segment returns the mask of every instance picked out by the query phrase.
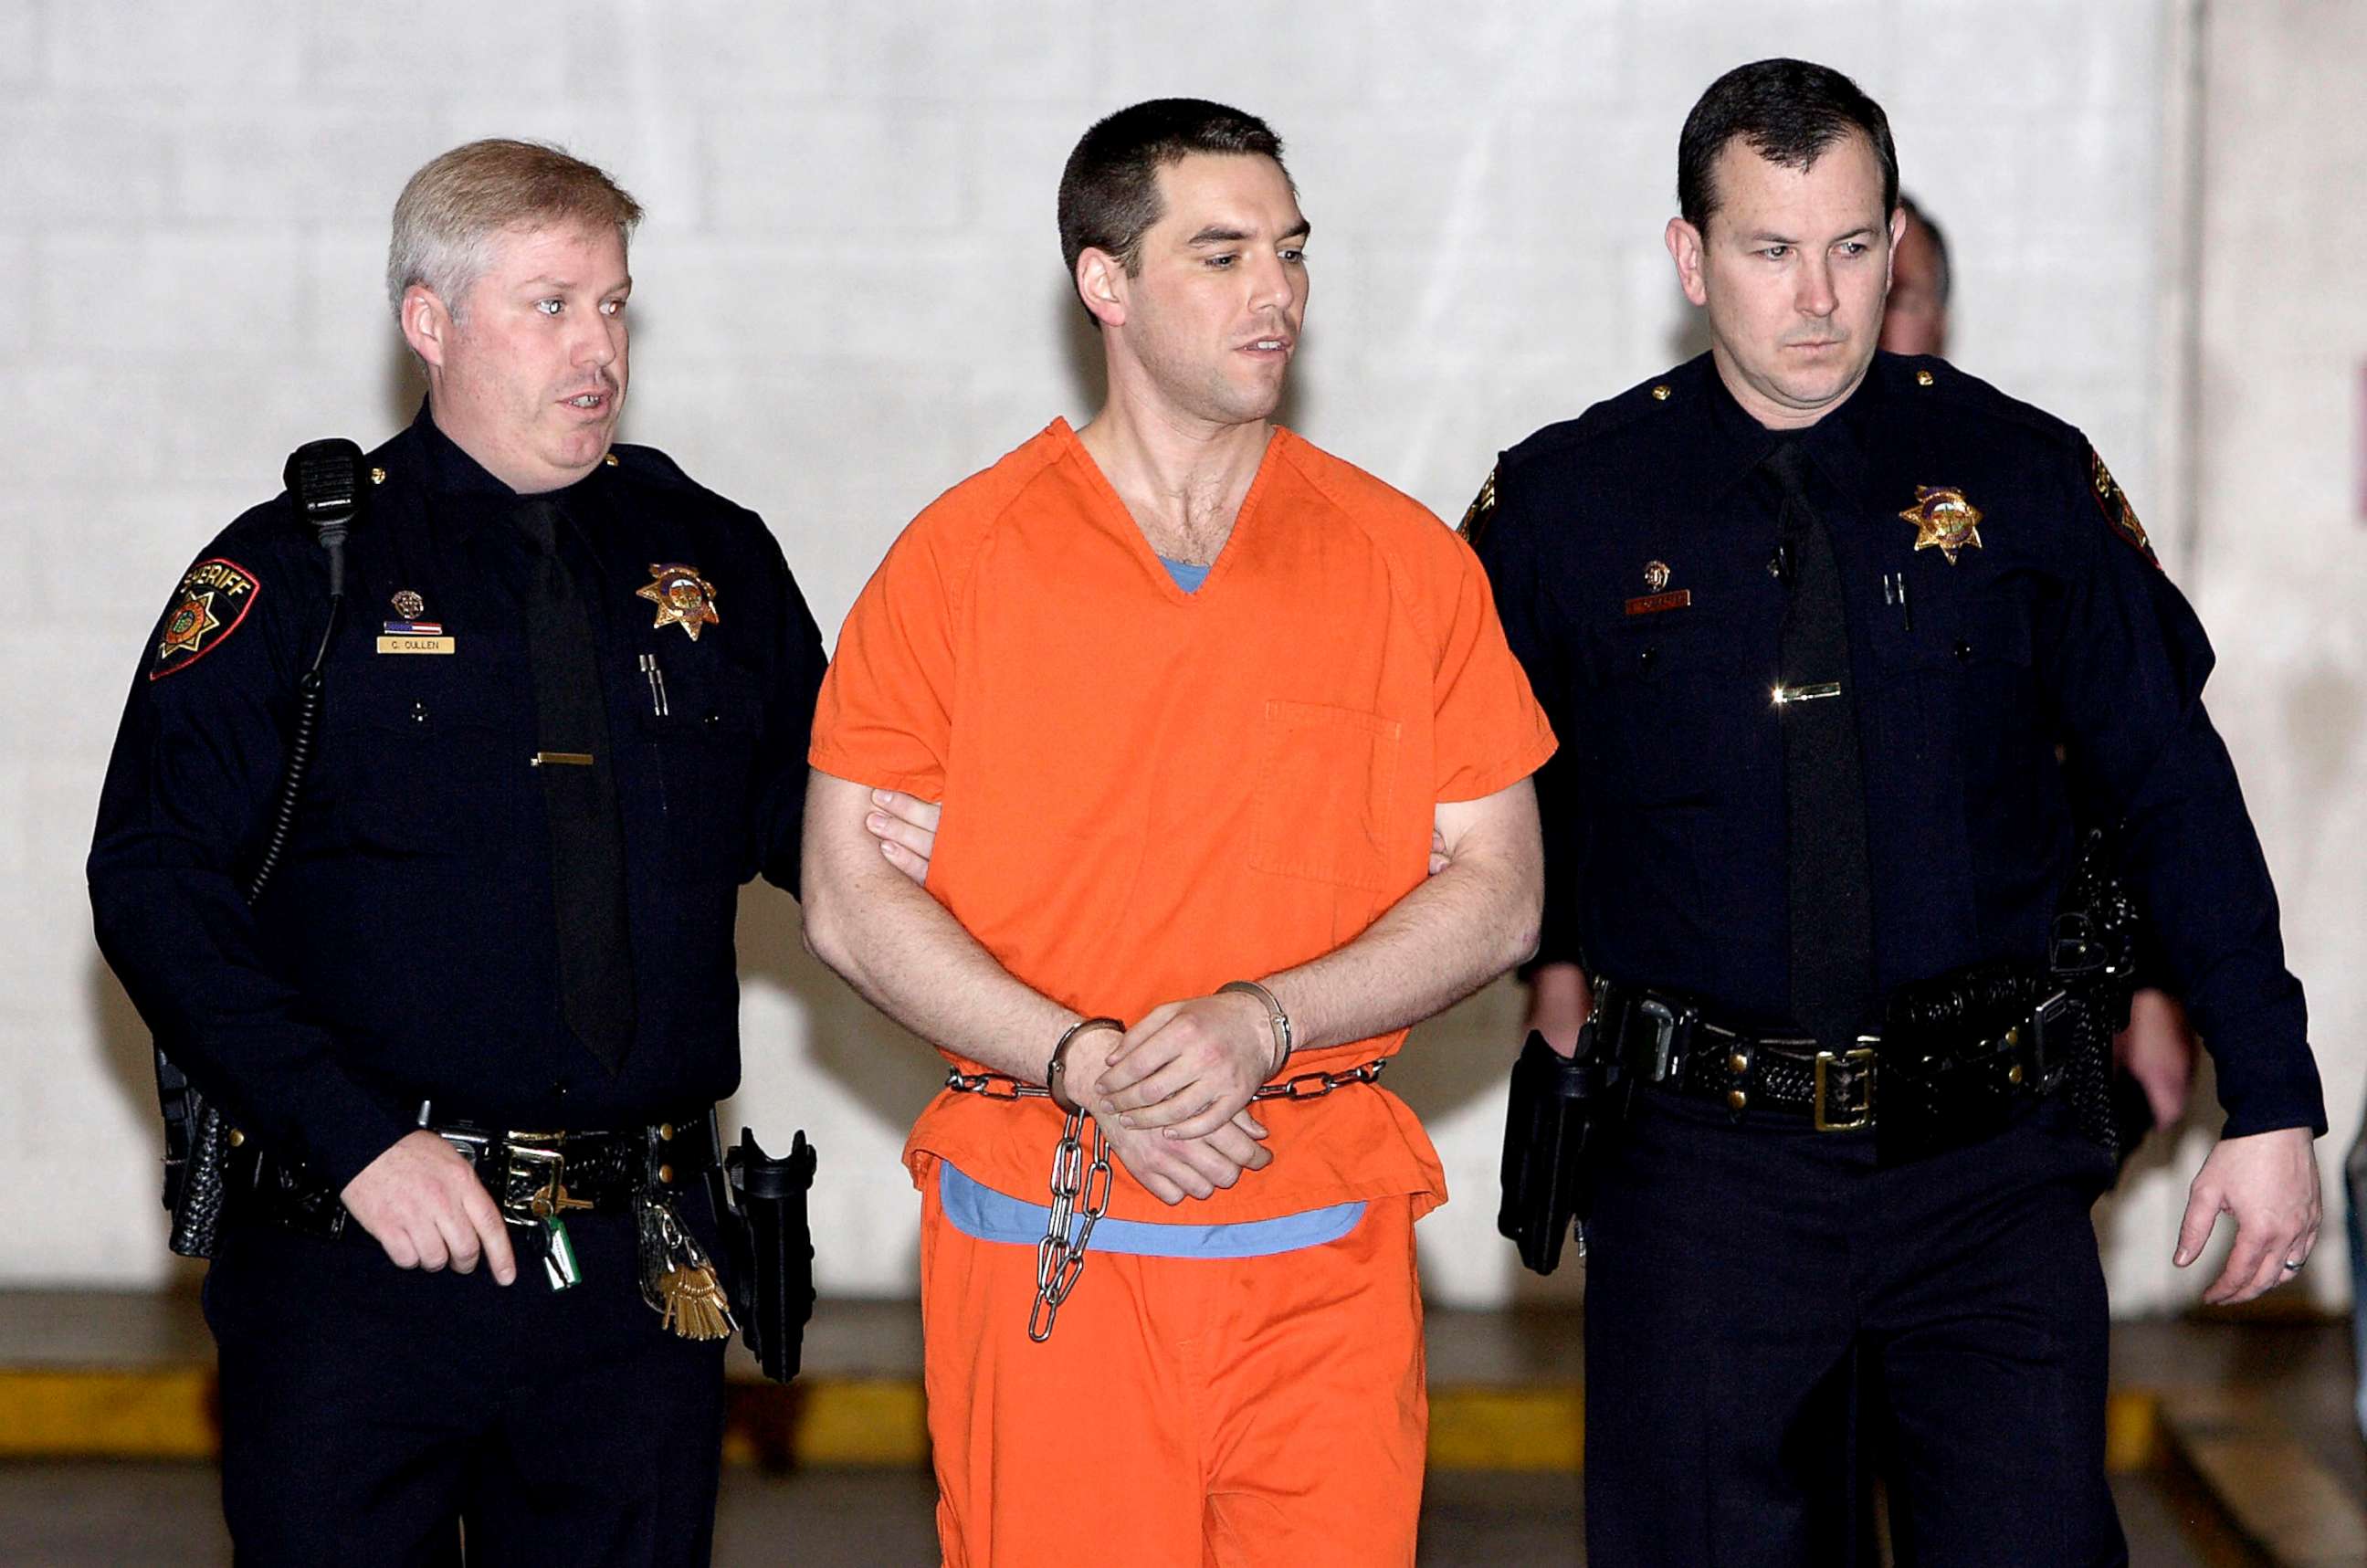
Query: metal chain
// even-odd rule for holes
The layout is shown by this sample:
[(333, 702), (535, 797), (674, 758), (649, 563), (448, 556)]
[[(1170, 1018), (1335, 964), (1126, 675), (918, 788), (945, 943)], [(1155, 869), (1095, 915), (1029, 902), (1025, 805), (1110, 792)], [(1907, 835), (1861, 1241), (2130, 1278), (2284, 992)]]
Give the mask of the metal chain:
[[(1082, 1109), (1067, 1114), (1052, 1162), (1046, 1235), (1038, 1242), (1036, 1301), (1031, 1310), (1028, 1332), (1031, 1341), (1041, 1344), (1050, 1338), (1059, 1310), (1074, 1289), (1084, 1267), (1086, 1249), (1094, 1226), (1106, 1213), (1115, 1182), (1109, 1142), (1097, 1119), (1093, 1125), (1092, 1162), (1086, 1162), (1082, 1131), (1089, 1113)], [(1387, 1062), (1378, 1059), (1339, 1072), (1309, 1072), (1255, 1090), (1251, 1100), (1314, 1101), (1349, 1085), (1376, 1082)], [(967, 1074), (953, 1068), (947, 1074), (946, 1090), (1008, 1101), (1051, 1098), (1048, 1089), (995, 1073)]]
[[(1278, 1099), (1303, 1101), (1321, 1098), (1342, 1087), (1377, 1082), (1386, 1067), (1387, 1059), (1378, 1059), (1337, 1072), (1312, 1072), (1295, 1075), (1282, 1082), (1262, 1085), (1251, 1096), (1253, 1102)], [(1048, 1089), (995, 1073), (965, 1074), (957, 1068), (949, 1070), (945, 1088), (952, 1092), (973, 1094), (991, 1099), (1012, 1100), (1051, 1097)]]
[[(1087, 1114), (1082, 1109), (1068, 1114), (1055, 1152), (1049, 1187), (1051, 1198), (1046, 1235), (1038, 1244), (1036, 1299), (1030, 1313), (1029, 1339), (1041, 1344), (1050, 1337), (1057, 1313), (1082, 1275), (1088, 1241), (1096, 1223), (1106, 1212), (1114, 1183), (1108, 1142), (1097, 1120), (1094, 1124), (1093, 1159), (1087, 1166), (1082, 1145), (1082, 1126)], [(1080, 1220), (1077, 1199), (1085, 1199)]]

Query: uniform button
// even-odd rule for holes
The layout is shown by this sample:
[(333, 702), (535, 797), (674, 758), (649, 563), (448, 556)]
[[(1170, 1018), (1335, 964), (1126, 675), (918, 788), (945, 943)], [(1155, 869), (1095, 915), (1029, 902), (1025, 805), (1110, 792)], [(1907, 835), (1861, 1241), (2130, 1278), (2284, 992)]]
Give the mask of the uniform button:
[(671, 1184), (674, 1176), (670, 1164), (661, 1164), (656, 1172), (657, 1178), (661, 1184)]
[(1748, 1095), (1743, 1089), (1736, 1088), (1727, 1094), (1727, 1102), (1733, 1110), (1739, 1111), (1745, 1109), (1748, 1104)]
[(2008, 1075), (2009, 1082), (2017, 1086), (2024, 1083), (2025, 1074), (2023, 1066), (2019, 1062), (2010, 1067)]
[(232, 1147), (242, 1147), (245, 1142), (245, 1136), (242, 1131), (233, 1128), (228, 1134), (228, 1141)]
[(1651, 395), (1656, 402), (1667, 402), (1671, 394), (1671, 390), (1666, 383), (1655, 385), (1651, 391)]
[(1919, 369), (1916, 374), (1916, 381), (1920, 387), (1931, 387), (1934, 383), (1934, 376), (1929, 369)]
[(424, 723), (426, 717), (423, 703), (414, 700), (412, 706), (411, 719), (415, 723)]
[(657, 1129), (657, 1136), (663, 1142), (670, 1142), (675, 1133), (672, 1123), (663, 1123)]
[(370, 470), (369, 477), (373, 485), (384, 484), (388, 476), (387, 472), (383, 467), (374, 467)]
[(1748, 1072), (1750, 1062), (1750, 1058), (1748, 1052), (1738, 1050), (1729, 1054), (1727, 1065), (1732, 1074), (1739, 1074)]

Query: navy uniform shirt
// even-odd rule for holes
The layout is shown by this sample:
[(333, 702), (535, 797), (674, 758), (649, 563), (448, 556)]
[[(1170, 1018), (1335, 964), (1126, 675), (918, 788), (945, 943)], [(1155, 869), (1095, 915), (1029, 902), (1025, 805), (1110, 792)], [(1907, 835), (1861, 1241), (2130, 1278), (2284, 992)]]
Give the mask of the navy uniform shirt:
[[(339, 1187), (410, 1129), (421, 1100), (433, 1099), (436, 1119), (527, 1130), (616, 1128), (701, 1110), (739, 1081), (734, 923), (737, 887), (757, 872), (795, 892), (810, 713), (825, 664), (817, 627), (761, 518), (701, 488), (657, 451), (624, 446), (553, 500), (564, 517), (559, 537), (591, 611), (618, 812), (639, 1030), (613, 1076), (561, 1021), (549, 829), (542, 805), (524, 598), (533, 568), (513, 493), (437, 430), (424, 409), (412, 426), (366, 460), (384, 472), (346, 545), (345, 608), (326, 665), (322, 725), (287, 851), (259, 906), (242, 898), (281, 772), (298, 680), (320, 642), (328, 608), (326, 555), (284, 496), (243, 515), (210, 546), (176, 592), (135, 678), (106, 781), (88, 873), (100, 947), (161, 1043), (239, 1127)], [(713, 590), (696, 640), (644, 596), (657, 566), (688, 567)], [(430, 622), (450, 653), (381, 652), (389, 621)]]
[[(2154, 924), (2165, 974), (2214, 1056), (2228, 1136), (2327, 1122), (2298, 982), (2284, 967), (2276, 898), (2229, 759), (2200, 701), (2214, 656), (2192, 610), (2156, 562), (2133, 513), (2079, 432), (1935, 359), (1878, 356), (1859, 390), (1796, 438), (1810, 458), (1809, 497), (1830, 531), (1844, 597), (1868, 822), (1874, 965), (1880, 991), (1988, 960), (2044, 964), (2056, 899), (2074, 861), (2073, 819), (2118, 824), (2121, 870)], [(1722, 1013), (1759, 1027), (1790, 1028), (1784, 746), (1773, 694), (1787, 589), (1773, 570), (1781, 494), (1761, 465), (1783, 438), (1741, 410), (1706, 355), (1506, 451), (1471, 520), (1506, 630), (1564, 745), (1540, 778), (1549, 881), (1543, 958), (1698, 995)], [(1908, 513), (1961, 522), (1945, 489), (1981, 515), (1953, 562)]]

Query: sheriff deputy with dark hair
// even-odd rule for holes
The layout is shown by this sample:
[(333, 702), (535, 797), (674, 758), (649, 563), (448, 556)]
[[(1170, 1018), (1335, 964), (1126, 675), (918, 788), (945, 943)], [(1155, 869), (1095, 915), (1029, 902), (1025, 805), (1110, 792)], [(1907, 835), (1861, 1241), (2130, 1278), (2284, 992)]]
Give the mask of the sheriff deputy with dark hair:
[[(1505, 452), (1473, 517), (1510, 638), (1569, 749), (1541, 778), (1549, 889), (1533, 1020), (1555, 1047), (1615, 1061), (1638, 1088), (1597, 1162), (1588, 1253), (1587, 1528), (1594, 1567), (1849, 1562), (1853, 1444), (1885, 1443), (1902, 1555), (1957, 1564), (2108, 1564), (2127, 1561), (2102, 1466), (2107, 1300), (2088, 1209), (2113, 1171), (2092, 1130), (2127, 911), (2079, 861), (2073, 815), (2117, 827), (2124, 877), (2216, 1062), (2226, 1126), (2194, 1183), (2175, 1259), (2191, 1264), (2224, 1212), (2237, 1239), (2207, 1301), (2249, 1300), (2305, 1264), (2321, 1213), (2312, 1141), (2327, 1125), (2298, 983), (2283, 966), (2274, 894), (2227, 756), (2199, 702), (2211, 649), (2102, 462), (2077, 430), (1935, 360), (1875, 352), (1899, 213), (1894, 146), (1882, 109), (1836, 71), (1772, 59), (1719, 78), (1685, 122), (1670, 248), (1687, 298), (1707, 312), (1711, 351)], [(1858, 1358), (1878, 1362), (1886, 1406), (1879, 1431), (1852, 1432)]]
[(232, 522), (182, 578), (142, 655), (105, 784), (88, 874), (99, 943), (151, 1029), (234, 1126), (233, 1189), (205, 1290), (220, 1355), (225, 1511), (241, 1562), (353, 1565), (459, 1561), (516, 1562), (703, 1563), (717, 1495), (728, 1278), (716, 1279), (708, 1110), (738, 1083), (735, 896), (752, 874), (797, 889), (806, 740), (824, 654), (799, 590), (761, 519), (695, 483), (660, 452), (613, 441), (628, 385), (627, 243), (640, 210), (604, 172), (545, 145), (489, 140), (447, 152), (414, 175), (396, 206), (387, 285), (429, 390), (414, 422), (367, 458), (367, 508), (344, 548), (344, 611), (323, 657), (324, 710), (276, 876), (252, 908), (244, 898), (282, 774), (297, 685), (330, 625), (327, 559), (283, 495)]
[[(948, 1564), (1411, 1568), (1427, 1423), (1412, 1225), (1444, 1197), (1440, 1163), (1410, 1110), (1375, 1080), (1408, 1028), (1520, 960), (1534, 942), (1542, 868), (1530, 774), (1554, 744), (1497, 626), (1478, 562), (1422, 506), (1270, 422), (1297, 346), (1308, 290), (1308, 227), (1272, 129), (1236, 108), (1181, 98), (1133, 105), (1089, 129), (1070, 157), (1058, 200), (1064, 260), (1104, 350), (1108, 402), (1081, 431), (1059, 420), (934, 503), (905, 530), (849, 614), (816, 714), (807, 838), (807, 939), (824, 961), (951, 1060), (949, 1087), (921, 1113), (905, 1154), (923, 1196), (922, 1303), (940, 1540)], [(897, 794), (946, 802), (923, 892), (874, 836)], [(1448, 865), (1426, 875), (1433, 831)]]

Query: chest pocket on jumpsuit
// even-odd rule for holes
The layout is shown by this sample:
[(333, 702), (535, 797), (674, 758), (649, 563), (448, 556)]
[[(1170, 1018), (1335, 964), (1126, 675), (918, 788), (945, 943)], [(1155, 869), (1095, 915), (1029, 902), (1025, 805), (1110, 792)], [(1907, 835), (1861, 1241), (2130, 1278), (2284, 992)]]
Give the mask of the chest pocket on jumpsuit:
[[(752, 776), (764, 719), (763, 686), (756, 676), (722, 656), (722, 653), (692, 646), (687, 656), (678, 648), (660, 653), (665, 711), (658, 712), (654, 700), (641, 708), (640, 726), (645, 742), (653, 748), (669, 863), (687, 870), (740, 878), (753, 869)], [(637, 670), (630, 678), (645, 688), (648, 679)]]
[(1385, 888), (1403, 728), (1401, 722), (1360, 710), (1273, 699), (1263, 704), (1258, 730), (1258, 768), (1251, 867), (1255, 869), (1375, 892)]

